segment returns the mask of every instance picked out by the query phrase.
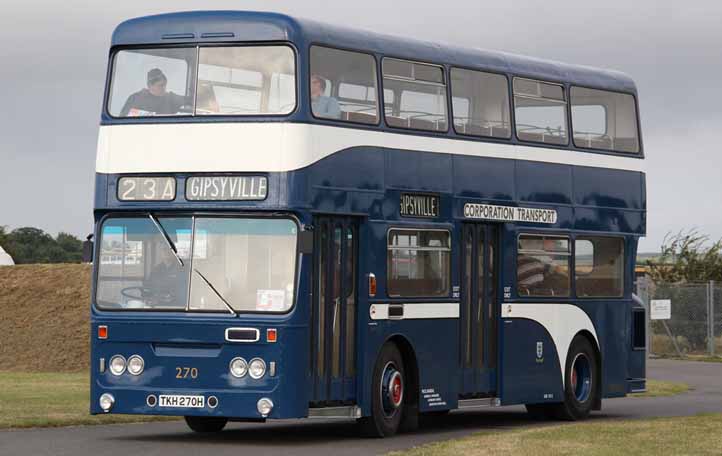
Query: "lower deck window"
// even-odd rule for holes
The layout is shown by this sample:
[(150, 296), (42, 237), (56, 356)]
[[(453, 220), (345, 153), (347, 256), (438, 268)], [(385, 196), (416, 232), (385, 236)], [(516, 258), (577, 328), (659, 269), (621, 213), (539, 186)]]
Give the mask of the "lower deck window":
[(568, 297), (570, 293), (570, 243), (568, 237), (532, 235), (521, 235), (518, 241), (517, 282), (518, 296), (555, 297)]
[(620, 297), (623, 293), (623, 277), (624, 269), (623, 265), (624, 255), (623, 240), (616, 238), (594, 237), (577, 237), (575, 241), (575, 277), (577, 297)]
[(449, 295), (450, 273), (450, 235), (448, 231), (438, 230), (425, 230), (391, 229), (388, 236), (387, 277), (387, 294), (392, 297), (445, 297)]

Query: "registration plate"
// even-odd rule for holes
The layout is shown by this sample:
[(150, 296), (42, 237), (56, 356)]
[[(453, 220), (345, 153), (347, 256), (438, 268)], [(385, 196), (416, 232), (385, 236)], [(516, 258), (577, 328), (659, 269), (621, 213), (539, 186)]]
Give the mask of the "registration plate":
[(184, 395), (159, 395), (159, 407), (185, 408), (203, 408), (205, 404), (204, 396)]

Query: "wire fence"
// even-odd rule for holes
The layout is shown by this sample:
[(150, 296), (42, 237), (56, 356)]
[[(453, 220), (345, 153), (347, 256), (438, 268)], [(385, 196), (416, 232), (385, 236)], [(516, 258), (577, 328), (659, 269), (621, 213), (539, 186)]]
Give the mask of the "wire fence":
[(648, 354), (656, 356), (671, 356), (684, 358), (694, 356), (722, 356), (722, 283), (713, 282), (688, 284), (655, 284), (647, 278), (639, 278), (637, 288), (638, 294), (647, 309), (648, 320), (647, 333)]

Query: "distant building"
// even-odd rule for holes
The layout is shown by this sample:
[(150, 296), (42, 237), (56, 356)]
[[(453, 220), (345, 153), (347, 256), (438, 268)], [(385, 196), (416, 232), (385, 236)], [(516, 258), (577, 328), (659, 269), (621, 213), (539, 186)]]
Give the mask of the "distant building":
[(5, 252), (1, 245), (0, 248), (0, 266), (11, 266), (15, 264), (11, 256)]

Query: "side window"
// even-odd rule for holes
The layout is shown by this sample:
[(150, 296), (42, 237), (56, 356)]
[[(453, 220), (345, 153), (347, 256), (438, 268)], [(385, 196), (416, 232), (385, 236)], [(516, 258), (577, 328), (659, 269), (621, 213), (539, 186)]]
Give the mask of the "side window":
[(450, 235), (449, 231), (427, 230), (391, 229), (388, 235), (387, 266), (387, 294), (392, 297), (445, 297), (449, 296), (451, 273), (450, 260), (451, 252)]
[[(387, 124), (393, 127), (433, 131), (447, 131), (447, 102), (445, 78), (443, 68), (438, 66), (394, 59), (383, 58), (384, 107)], [(392, 97), (387, 96), (389, 92), (394, 93)]]
[(456, 133), (479, 136), (502, 138), (510, 138), (511, 133), (510, 124), (510, 113), (508, 87), (506, 77), (502, 75), (456, 68), (452, 68), (450, 73), (452, 94), (453, 122)]
[(311, 77), (310, 84), (312, 112), (315, 117), (334, 119), (367, 124), (378, 124), (378, 115), (376, 65), (374, 57), (366, 54), (316, 46), (312, 46), (310, 51), (311, 59)]
[(637, 128), (637, 117), (635, 101), (632, 95), (599, 90), (576, 87), (572, 87), (570, 93), (574, 144), (578, 147), (633, 153), (639, 152), (639, 142)]
[(517, 269), (517, 288), (519, 296), (552, 297), (570, 297), (570, 261), (571, 257), (570, 242), (568, 237), (555, 236), (527, 235), (519, 235), (518, 244)]
[(624, 244), (622, 239), (599, 237), (578, 237), (575, 241), (575, 271), (576, 291), (578, 297), (619, 297), (623, 295), (624, 257)]
[(515, 120), (517, 136), (520, 140), (543, 143), (564, 145), (568, 144), (567, 121), (567, 107), (564, 86), (521, 78), (514, 78), (513, 86), (514, 94)]

